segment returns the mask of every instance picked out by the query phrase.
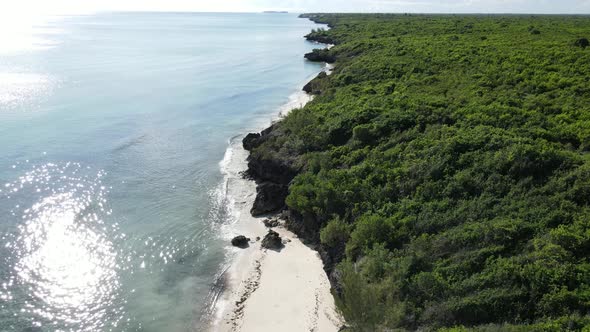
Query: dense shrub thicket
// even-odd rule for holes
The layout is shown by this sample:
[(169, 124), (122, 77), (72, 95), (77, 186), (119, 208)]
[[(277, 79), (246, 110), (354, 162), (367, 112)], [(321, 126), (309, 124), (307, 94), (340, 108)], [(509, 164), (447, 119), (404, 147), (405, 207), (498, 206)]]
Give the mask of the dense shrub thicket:
[(334, 15), (307, 15), (332, 27), (328, 30), (316, 30), (307, 37), (337, 45), (321, 54), (335, 58), (335, 73), (321, 76), (314, 81), (318, 96), (303, 109), (297, 109), (274, 127), (275, 134), (251, 153), (289, 159), (299, 173), (291, 183), (286, 203), (330, 253), (340, 261), (331, 275), (338, 285), (334, 296), (351, 329), (361, 331), (401, 330), (486, 331), (538, 331), (590, 330), (590, 61), (590, 48), (586, 48), (590, 32), (590, 17), (576, 16)]

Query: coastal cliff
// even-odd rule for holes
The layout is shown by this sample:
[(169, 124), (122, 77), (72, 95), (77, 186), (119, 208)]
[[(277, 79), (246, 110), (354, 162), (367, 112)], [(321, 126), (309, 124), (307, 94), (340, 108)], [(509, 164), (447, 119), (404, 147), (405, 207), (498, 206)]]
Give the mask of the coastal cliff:
[(242, 143), (250, 152), (247, 174), (258, 182), (258, 197), (253, 212), (282, 212), (288, 228), (319, 251), (339, 308), (350, 327), (358, 331), (451, 329), (480, 331), (483, 326), (500, 330), (576, 330), (590, 324), (588, 286), (589, 234), (588, 213), (590, 177), (587, 153), (590, 149), (589, 95), (586, 79), (590, 74), (590, 54), (580, 42), (590, 25), (587, 17), (308, 14), (303, 16), (330, 26), (330, 30), (315, 30), (306, 37), (310, 40), (335, 44), (334, 48), (317, 50), (305, 56), (308, 60), (335, 63), (333, 75), (320, 74), (304, 87), (306, 92), (316, 95), (315, 99), (259, 134), (250, 134)]
[(265, 142), (281, 140), (282, 133), (279, 125), (274, 125), (259, 133), (252, 133), (246, 136), (243, 141), (244, 148), (249, 151), (247, 176), (257, 182), (257, 195), (251, 211), (252, 216), (257, 216), (270, 213), (279, 213), (286, 221), (285, 225), (288, 229), (296, 234), (305, 242), (314, 246), (319, 253), (324, 264), (324, 268), (334, 289), (340, 289), (336, 278), (332, 275), (335, 264), (341, 260), (344, 246), (335, 251), (325, 247), (321, 244), (319, 236), (319, 224), (312, 214), (304, 215), (293, 209), (288, 208), (285, 202), (291, 181), (300, 173), (302, 166), (295, 152), (286, 150), (269, 152), (265, 150), (257, 149)]
[[(306, 243), (313, 246), (318, 252), (324, 264), (324, 269), (328, 275), (332, 288), (336, 290), (340, 289), (337, 276), (333, 274), (336, 263), (342, 260), (344, 249), (344, 244), (335, 249), (322, 246), (319, 236), (319, 224), (312, 214), (304, 215), (286, 205), (285, 200), (288, 195), (290, 182), (303, 170), (304, 162), (300, 159), (301, 155), (296, 150), (259, 148), (265, 144), (270, 145), (279, 144), (286, 133), (284, 133), (280, 122), (272, 125), (259, 133), (249, 133), (242, 141), (244, 149), (250, 152), (248, 159), (248, 169), (244, 175), (257, 182), (257, 195), (251, 211), (252, 216), (257, 216), (269, 213), (280, 213), (281, 217), (285, 219), (285, 226), (299, 237)], [(322, 71), (302, 88), (305, 92), (312, 95), (320, 95), (327, 82), (327, 73)], [(327, 47), (323, 49), (315, 49), (310, 53), (305, 54), (304, 58), (310, 61), (317, 62), (334, 63), (336, 58)], [(319, 37), (313, 32), (305, 36), (307, 40), (321, 43), (334, 42), (330, 37)]]
[[(232, 237), (232, 245), (240, 250), (234, 252), (235, 258), (223, 277), (227, 285), (218, 302), (218, 320), (212, 322), (212, 331), (274, 331), (279, 326), (286, 331), (318, 331), (335, 332), (340, 330), (343, 325), (342, 317), (338, 313), (321, 257), (307, 244), (312, 243), (292, 232), (287, 220), (295, 220), (290, 217), (286, 202), (292, 180), (303, 171), (300, 156), (287, 150), (277, 151), (264, 148), (267, 143), (280, 141), (286, 135), (282, 130), (282, 120), (257, 133), (250, 133), (240, 142), (232, 142), (229, 176), (228, 196), (234, 203), (231, 209), (235, 211), (236, 219), (231, 231), (238, 236)], [(282, 108), (282, 112), (290, 112), (295, 105), (305, 105), (313, 98), (302, 91), (294, 95), (293, 101)], [(319, 93), (322, 86), (314, 84), (315, 94)], [(318, 76), (320, 80), (328, 75), (323, 72)]]

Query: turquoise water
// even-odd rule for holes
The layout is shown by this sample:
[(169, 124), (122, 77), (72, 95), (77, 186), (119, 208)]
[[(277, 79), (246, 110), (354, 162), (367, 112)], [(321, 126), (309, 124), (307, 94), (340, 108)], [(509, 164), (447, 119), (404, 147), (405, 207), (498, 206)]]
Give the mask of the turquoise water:
[(320, 70), (321, 65), (305, 62), (302, 55), (315, 47), (301, 37), (316, 25), (290, 14), (103, 13), (95, 15), (51, 18), (32, 29), (30, 44), (0, 50), (0, 290), (0, 331), (193, 331), (202, 329), (217, 277), (225, 262), (225, 243), (218, 234), (227, 217), (218, 189), (223, 180), (219, 165), (231, 137), (251, 131), (261, 118), (270, 118), (304, 82)]

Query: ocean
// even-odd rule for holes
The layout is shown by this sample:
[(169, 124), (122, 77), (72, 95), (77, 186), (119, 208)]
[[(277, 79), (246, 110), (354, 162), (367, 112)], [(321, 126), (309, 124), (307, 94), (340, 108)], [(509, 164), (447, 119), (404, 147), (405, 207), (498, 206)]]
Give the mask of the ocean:
[(302, 85), (322, 69), (322, 65), (305, 61), (302, 55), (317, 46), (302, 37), (317, 25), (294, 14), (140, 13), (125, 12), (74, 16), (49, 17), (0, 44), (0, 331), (201, 331), (206, 327), (221, 274), (231, 257), (227, 241), (233, 220), (225, 197), (223, 161), (230, 143), (270, 122), (284, 104), (295, 101)]

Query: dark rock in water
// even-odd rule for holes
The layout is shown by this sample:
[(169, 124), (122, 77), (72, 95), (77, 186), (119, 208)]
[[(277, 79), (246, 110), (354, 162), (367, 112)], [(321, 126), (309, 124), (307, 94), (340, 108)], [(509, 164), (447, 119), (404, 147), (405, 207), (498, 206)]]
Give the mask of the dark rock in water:
[(256, 238), (256, 241), (259, 241), (260, 239), (260, 237), (258, 235)]
[(268, 234), (263, 238), (261, 245), (263, 248), (272, 249), (279, 249), (283, 247), (283, 245), (282, 240), (278, 233), (272, 230), (269, 230)]
[(590, 43), (588, 39), (586, 38), (581, 38), (577, 40), (575, 40), (577, 41), (573, 44), (578, 47), (585, 48), (589, 46), (590, 46)]
[(257, 216), (280, 210), (285, 207), (285, 199), (288, 193), (288, 186), (265, 181), (257, 186), (257, 195), (250, 213), (254, 216)]
[(279, 221), (276, 219), (264, 219), (263, 222), (265, 226), (271, 228), (276, 227), (280, 225)]
[(232, 245), (237, 247), (244, 248), (248, 246), (249, 244), (250, 239), (242, 235), (241, 235), (234, 237), (231, 241), (231, 243)]
[(249, 134), (245, 136), (242, 142), (244, 149), (249, 151), (259, 145), (258, 141), (260, 140), (261, 134), (257, 133), (249, 133)]

